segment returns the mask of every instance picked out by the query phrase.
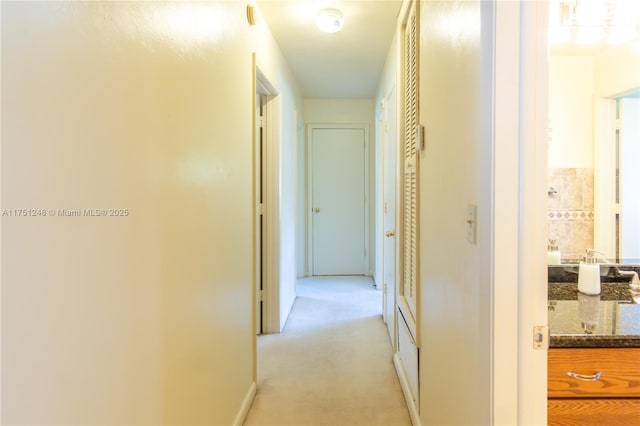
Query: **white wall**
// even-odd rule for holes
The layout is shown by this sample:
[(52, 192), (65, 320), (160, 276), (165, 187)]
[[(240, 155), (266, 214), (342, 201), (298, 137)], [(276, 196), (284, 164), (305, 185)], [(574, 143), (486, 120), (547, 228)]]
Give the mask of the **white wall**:
[[(296, 232), (297, 198), (296, 177), (298, 170), (296, 166), (297, 162), (297, 106), (294, 102), (295, 98), (287, 95), (283, 108), (283, 128), (284, 132), (282, 137), (279, 184), (280, 194), (280, 234), (279, 273), (275, 284), (279, 285), (279, 331), (283, 330), (296, 297), (296, 279), (297, 275), (296, 260)], [(286, 100), (287, 98), (289, 102), (288, 106)]]
[(373, 127), (374, 117), (374, 99), (334, 99), (304, 98), (304, 124), (368, 124)]
[[(264, 24), (250, 28), (246, 22), (246, 4), (233, 2), (188, 3), (120, 2), (2, 3), (2, 156), (2, 209), (34, 208), (43, 209), (124, 208), (130, 213), (125, 217), (3, 217), (2, 333), (2, 422), (12, 424), (231, 424), (253, 383), (252, 240), (252, 73), (251, 50), (258, 50), (259, 61), (276, 86), (290, 79)], [(283, 127), (291, 130), (296, 84), (292, 82), (283, 92)], [(282, 162), (292, 161), (291, 139), (283, 143)], [(293, 201), (283, 195), (281, 210), (290, 217)], [(290, 234), (281, 239), (291, 246)]]
[(593, 102), (595, 78), (594, 58), (590, 56), (549, 56), (549, 125), (551, 129), (551, 139), (549, 143), (549, 168), (593, 168)]
[[(374, 234), (374, 187), (373, 183), (374, 169), (374, 155), (373, 142), (375, 126), (375, 111), (373, 99), (332, 99), (304, 98), (303, 120), (306, 125), (311, 124), (365, 124), (369, 126), (369, 154), (370, 158), (369, 177), (371, 183), (369, 187), (368, 203), (370, 211), (369, 234), (370, 248), (369, 253), (369, 275), (373, 274), (375, 255), (373, 248)], [(298, 247), (298, 256), (307, 256), (306, 243), (304, 247)], [(305, 164), (298, 167), (302, 170), (307, 170), (305, 158)], [(305, 223), (308, 223), (307, 209), (305, 209)], [(307, 274), (310, 272), (307, 265)]]
[(594, 127), (593, 102), (594, 98), (612, 98), (640, 87), (640, 41), (619, 46), (612, 46), (595, 56), (575, 56), (553, 55), (549, 57), (549, 117), (552, 138), (549, 144), (549, 168), (594, 168), (593, 145), (593, 131)]
[(307, 198), (307, 177), (306, 173), (307, 165), (307, 150), (302, 113), (298, 117), (299, 125), (297, 141), (297, 160), (296, 167), (297, 171), (296, 182), (296, 201), (297, 205), (296, 214), (296, 276), (300, 278), (305, 276), (307, 269), (306, 243), (308, 232), (306, 217), (308, 199)]
[(631, 90), (640, 88), (640, 40), (620, 46), (612, 47), (595, 57), (595, 94), (599, 97), (615, 97)]
[[(299, 147), (301, 143), (299, 124), (302, 116), (303, 100), (294, 76), (290, 71), (276, 43), (267, 28), (261, 28), (264, 34), (256, 39), (257, 44), (257, 65), (278, 92), (274, 104), (280, 117), (276, 131), (277, 137), (270, 141), (269, 149), (274, 150), (274, 161), (269, 169), (278, 171), (274, 179), (274, 187), (268, 190), (272, 191), (273, 203), (277, 204), (271, 211), (278, 217), (272, 246), (278, 254), (279, 260), (273, 267), (271, 278), (274, 290), (278, 292), (276, 300), (273, 294), (266, 295), (273, 300), (269, 305), (272, 320), (265, 331), (270, 332), (279, 332), (283, 329), (296, 297), (297, 257), (296, 249), (297, 243), (297, 222), (299, 198), (298, 175), (305, 171), (298, 168)], [(259, 24), (264, 25), (264, 19), (258, 19)]]
[[(421, 2), (420, 55), (420, 123), (426, 128), (426, 147), (420, 156), (420, 220), (420, 310), (419, 319), (420, 369), (420, 420), (423, 425), (464, 424), (491, 424), (492, 384), (491, 352), (493, 336), (491, 323), (493, 296), (487, 255), (491, 249), (491, 141), (491, 69), (492, 51), (491, 28), (482, 28), (483, 7), (490, 7), (489, 2)], [(465, 224), (468, 203), (478, 205), (478, 243), (474, 245), (466, 241)]]

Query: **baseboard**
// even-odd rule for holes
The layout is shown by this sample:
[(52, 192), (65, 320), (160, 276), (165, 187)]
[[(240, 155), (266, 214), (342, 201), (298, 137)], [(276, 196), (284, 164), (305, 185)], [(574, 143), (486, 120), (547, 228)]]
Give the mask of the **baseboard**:
[(234, 426), (242, 426), (246, 418), (251, 407), (257, 391), (257, 386), (255, 382), (252, 382), (247, 394), (233, 423)]
[(413, 426), (421, 426), (418, 410), (416, 405), (413, 400), (409, 382), (405, 373), (403, 365), (398, 353), (395, 353), (393, 359), (394, 364), (399, 380), (401, 387), (407, 406)]

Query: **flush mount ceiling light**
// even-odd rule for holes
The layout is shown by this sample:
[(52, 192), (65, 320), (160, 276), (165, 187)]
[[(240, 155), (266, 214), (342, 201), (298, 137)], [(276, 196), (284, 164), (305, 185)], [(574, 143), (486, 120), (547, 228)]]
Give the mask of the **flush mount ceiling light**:
[(344, 22), (344, 18), (342, 12), (336, 9), (322, 9), (317, 14), (315, 23), (318, 28), (322, 31), (328, 33), (335, 33), (341, 30), (343, 26)]

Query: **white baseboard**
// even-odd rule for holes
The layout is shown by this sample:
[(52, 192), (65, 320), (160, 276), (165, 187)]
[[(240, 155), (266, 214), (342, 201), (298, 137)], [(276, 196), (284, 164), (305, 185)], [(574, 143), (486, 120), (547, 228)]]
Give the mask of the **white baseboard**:
[(251, 407), (256, 394), (257, 389), (257, 385), (254, 381), (252, 383), (238, 413), (235, 418), (233, 424), (235, 426), (242, 426)]
[(395, 352), (393, 359), (394, 365), (398, 376), (401, 387), (408, 409), (413, 426), (421, 426), (420, 419), (417, 407), (413, 399), (409, 382), (403, 367), (401, 359), (399, 357), (399, 353)]

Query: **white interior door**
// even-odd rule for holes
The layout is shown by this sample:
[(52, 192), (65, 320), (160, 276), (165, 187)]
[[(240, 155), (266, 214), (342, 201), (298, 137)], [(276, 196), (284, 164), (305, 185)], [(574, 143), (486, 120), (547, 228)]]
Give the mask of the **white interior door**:
[(383, 246), (383, 265), (384, 315), (391, 341), (394, 342), (395, 326), (395, 294), (396, 252), (395, 248), (396, 206), (396, 152), (397, 148), (396, 137), (396, 92), (394, 87), (385, 100), (383, 131), (383, 220), (385, 236)]
[(418, 316), (419, 288), (418, 284), (419, 270), (419, 249), (420, 243), (418, 230), (419, 206), (419, 156), (416, 135), (419, 113), (418, 78), (419, 6), (420, 2), (415, 1), (410, 4), (403, 29), (402, 78), (402, 141), (400, 145), (403, 149), (398, 153), (399, 191), (399, 215), (401, 222), (398, 231), (398, 246), (399, 254), (397, 289), (396, 295), (398, 336), (396, 340), (397, 348), (395, 362), (412, 418), (417, 417), (420, 411), (420, 370)]
[(342, 127), (330, 128), (312, 127), (310, 131), (311, 159), (312, 271), (313, 275), (363, 275), (366, 271), (366, 218), (365, 199), (366, 151), (366, 127)]
[(256, 234), (256, 261), (255, 265), (256, 283), (256, 334), (262, 334), (263, 330), (263, 319), (265, 315), (263, 296), (265, 280), (265, 273), (266, 269), (265, 265), (266, 245), (265, 220), (264, 209), (266, 194), (266, 154), (267, 150), (266, 139), (266, 110), (267, 96), (262, 94), (259, 89), (256, 95), (256, 126), (255, 133), (256, 137), (255, 142), (255, 176), (256, 180), (255, 184)]

